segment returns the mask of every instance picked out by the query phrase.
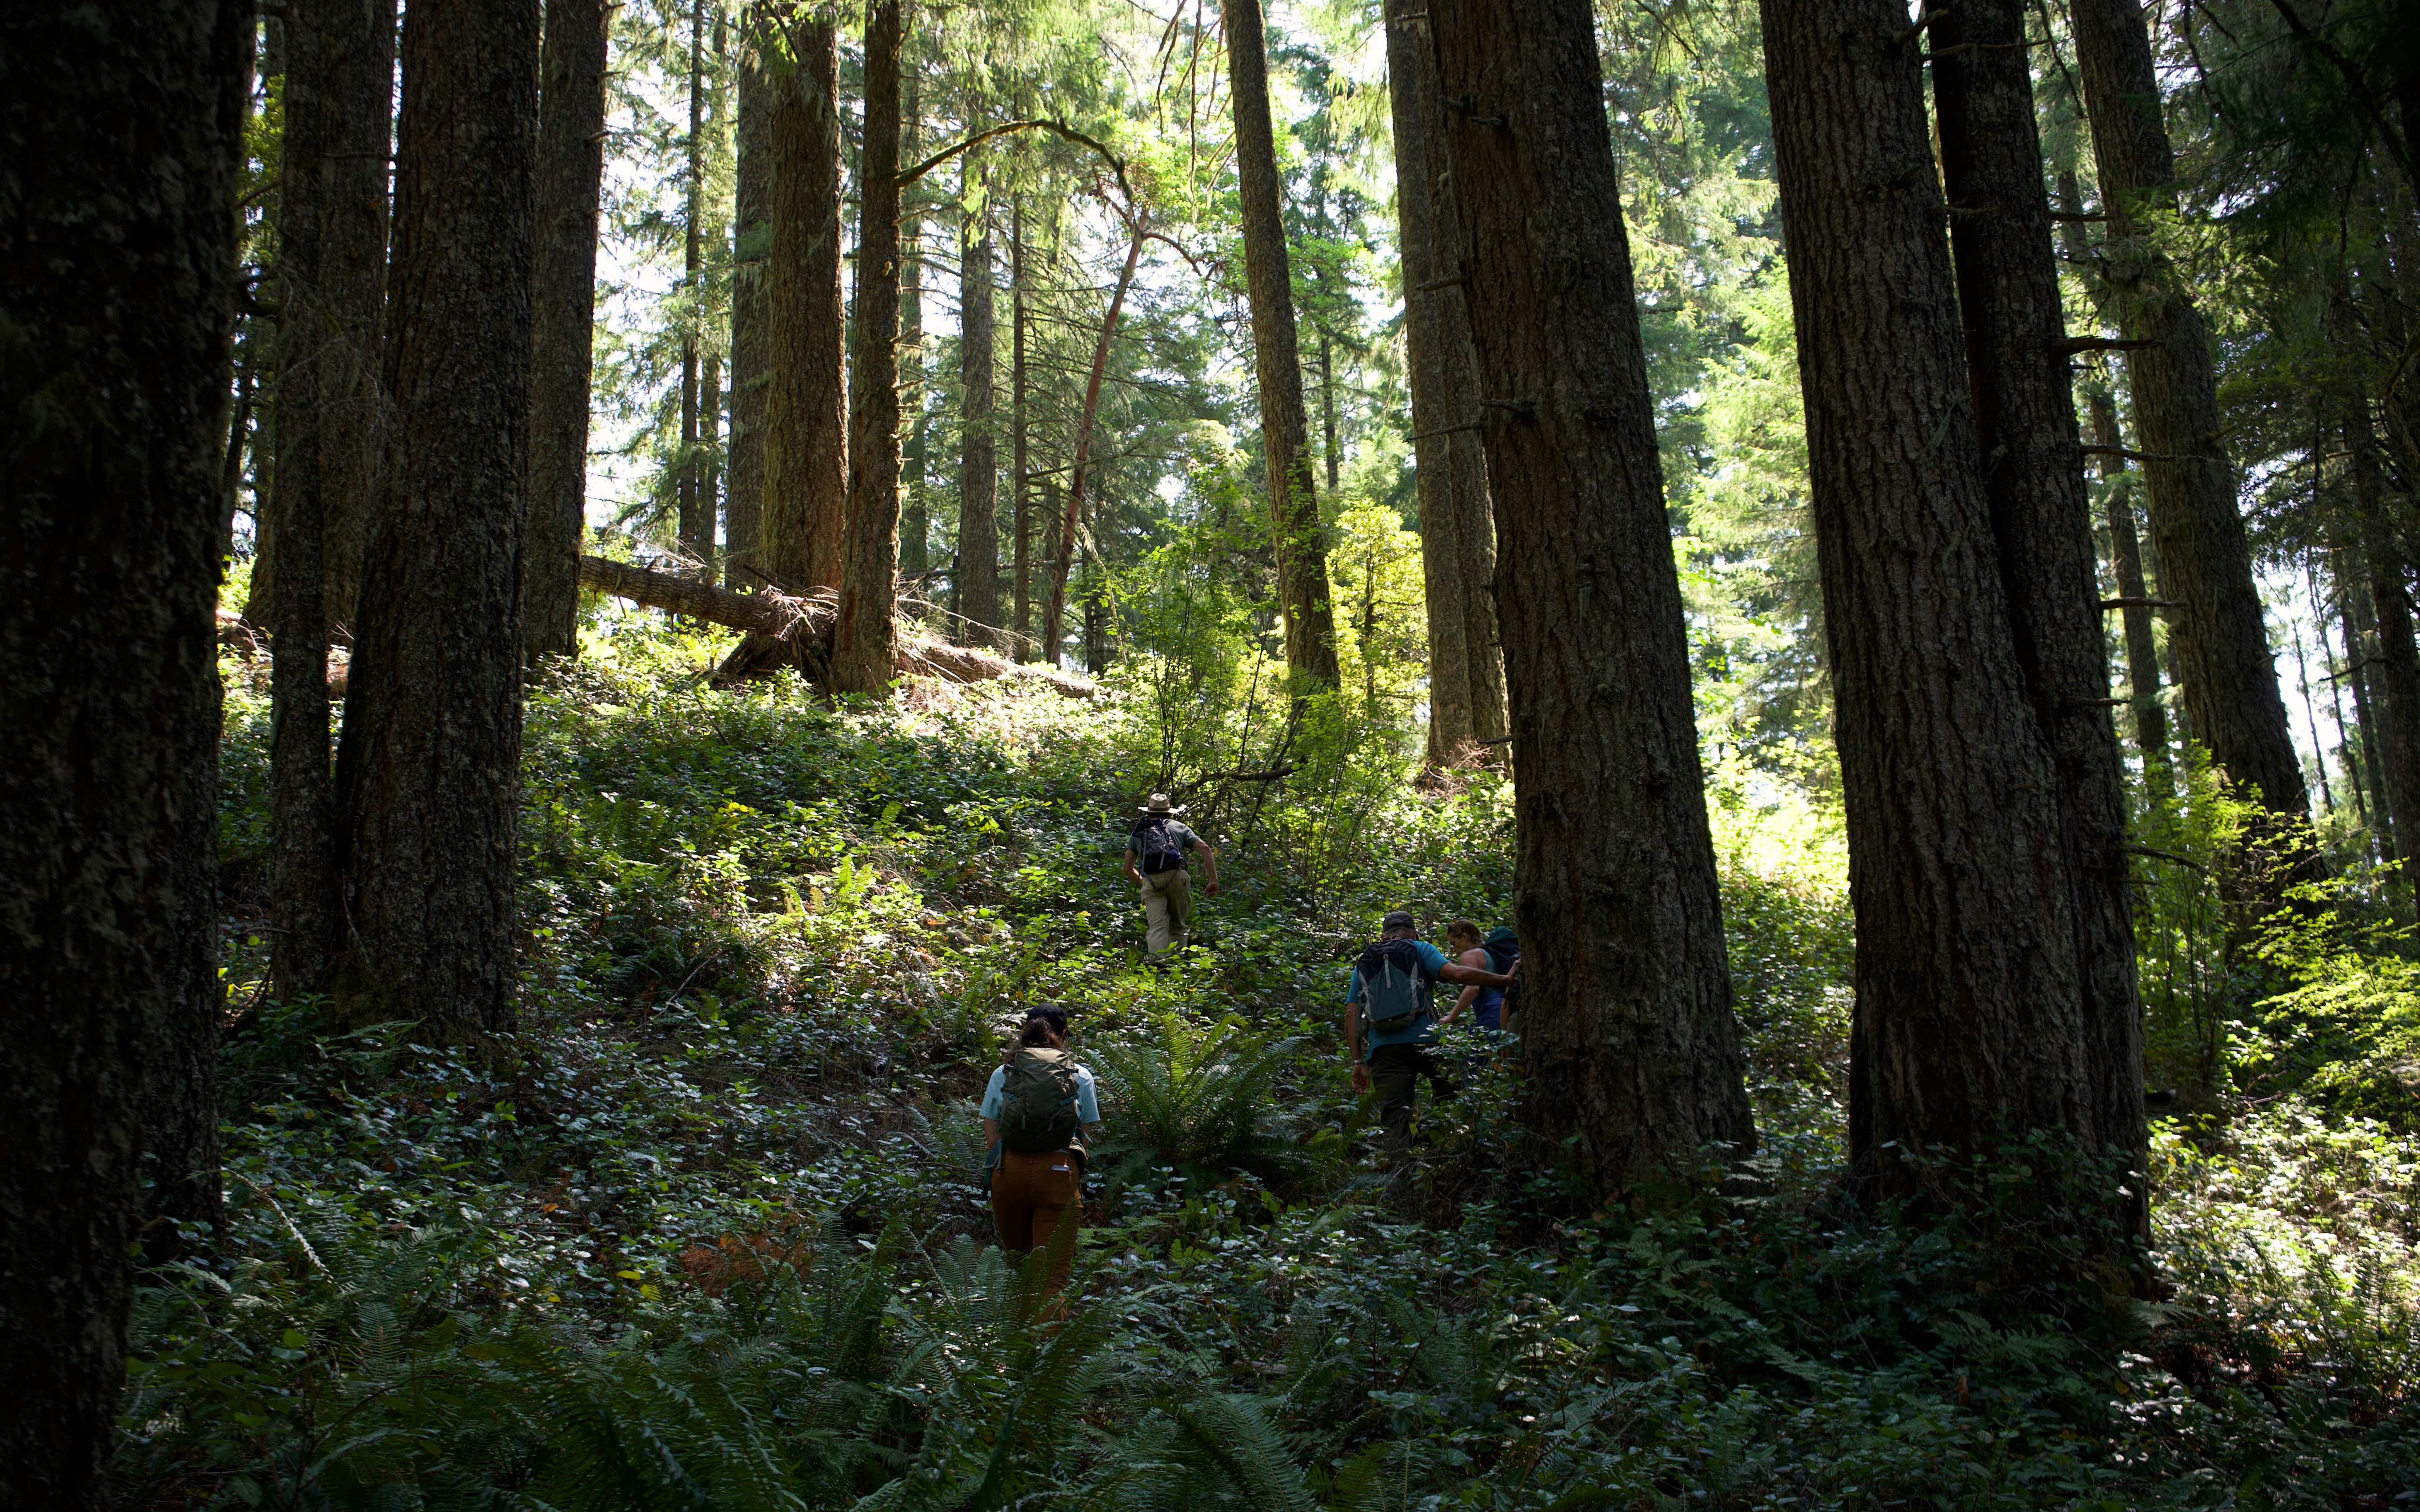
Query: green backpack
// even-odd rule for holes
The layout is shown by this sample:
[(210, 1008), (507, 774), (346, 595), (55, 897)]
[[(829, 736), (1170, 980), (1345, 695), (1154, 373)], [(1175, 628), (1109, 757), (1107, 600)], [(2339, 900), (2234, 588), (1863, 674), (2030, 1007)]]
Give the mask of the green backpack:
[(1005, 1069), (1001, 1118), (1001, 1139), (1003, 1149), (1021, 1152), (1055, 1152), (1068, 1149), (1077, 1143), (1079, 1131), (1078, 1067), (1071, 1055), (1063, 1050), (1019, 1048)]

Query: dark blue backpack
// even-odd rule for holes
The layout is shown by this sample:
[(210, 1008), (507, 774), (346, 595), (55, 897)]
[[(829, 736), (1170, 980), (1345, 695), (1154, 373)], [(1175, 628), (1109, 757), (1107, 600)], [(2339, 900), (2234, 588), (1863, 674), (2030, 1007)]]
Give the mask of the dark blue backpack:
[(1400, 939), (1374, 943), (1364, 949), (1357, 962), (1365, 1020), (1373, 1029), (1391, 1033), (1403, 1030), (1430, 1009), (1430, 986), (1421, 970), (1421, 956), (1414, 941)]
[(1140, 856), (1140, 870), (1147, 874), (1156, 874), (1183, 868), (1187, 864), (1184, 849), (1173, 834), (1173, 820), (1171, 816), (1152, 815), (1139, 821), (1133, 832), (1131, 848)]

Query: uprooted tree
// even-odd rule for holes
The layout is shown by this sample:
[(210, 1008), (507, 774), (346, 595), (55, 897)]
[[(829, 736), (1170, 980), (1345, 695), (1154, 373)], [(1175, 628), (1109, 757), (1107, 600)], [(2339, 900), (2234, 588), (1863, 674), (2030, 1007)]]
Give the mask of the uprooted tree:
[[(793, 595), (768, 585), (755, 594), (742, 594), (705, 582), (589, 555), (578, 560), (582, 585), (636, 603), (747, 633), (749, 637), (718, 670), (714, 681), (722, 686), (789, 665), (811, 681), (827, 683), (838, 609), (835, 594)], [(894, 676), (931, 676), (956, 683), (1000, 680), (1038, 684), (1069, 698), (1091, 699), (1099, 693), (1098, 686), (1084, 677), (910, 633), (904, 626), (894, 640)]]

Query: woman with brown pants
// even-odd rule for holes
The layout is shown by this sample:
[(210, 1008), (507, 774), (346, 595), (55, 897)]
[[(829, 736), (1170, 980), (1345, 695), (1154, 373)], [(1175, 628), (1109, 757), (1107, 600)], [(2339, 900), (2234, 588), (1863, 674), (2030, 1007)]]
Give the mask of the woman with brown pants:
[[(987, 1086), (980, 1112), (994, 1155), (990, 1198), (1001, 1247), (1018, 1257), (1048, 1248), (1060, 1224), (1080, 1225), (1087, 1141), (1100, 1123), (1094, 1075), (1067, 1054), (1064, 1013), (1054, 1007), (1031, 1010), (1018, 1036)], [(1054, 1293), (1065, 1281), (1067, 1260), (1053, 1268), (1048, 1286)]]

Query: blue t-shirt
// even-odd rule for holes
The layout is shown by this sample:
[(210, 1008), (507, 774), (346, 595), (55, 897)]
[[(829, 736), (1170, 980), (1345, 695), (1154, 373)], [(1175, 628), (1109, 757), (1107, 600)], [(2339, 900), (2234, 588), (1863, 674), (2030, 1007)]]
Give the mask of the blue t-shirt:
[[(1438, 1035), (1433, 1010), (1433, 989), (1449, 959), (1428, 941), (1412, 940), (1419, 964), (1421, 1009), (1404, 1026), (1390, 1031), (1379, 1029), (1365, 1019), (1362, 1026), (1365, 1039), (1364, 1059), (1368, 1051), (1386, 1044), (1435, 1042)], [(1349, 1004), (1361, 998), (1362, 985), (1357, 964), (1352, 969), (1344, 1000)]]
[[(1079, 1066), (1075, 1069), (1078, 1086), (1077, 1103), (1079, 1123), (1087, 1125), (1099, 1121), (1095, 1080), (1090, 1071)], [(994, 1071), (987, 1085), (980, 1111), (981, 1117), (996, 1119), (1001, 1117), (1006, 1069), (1004, 1064)]]

